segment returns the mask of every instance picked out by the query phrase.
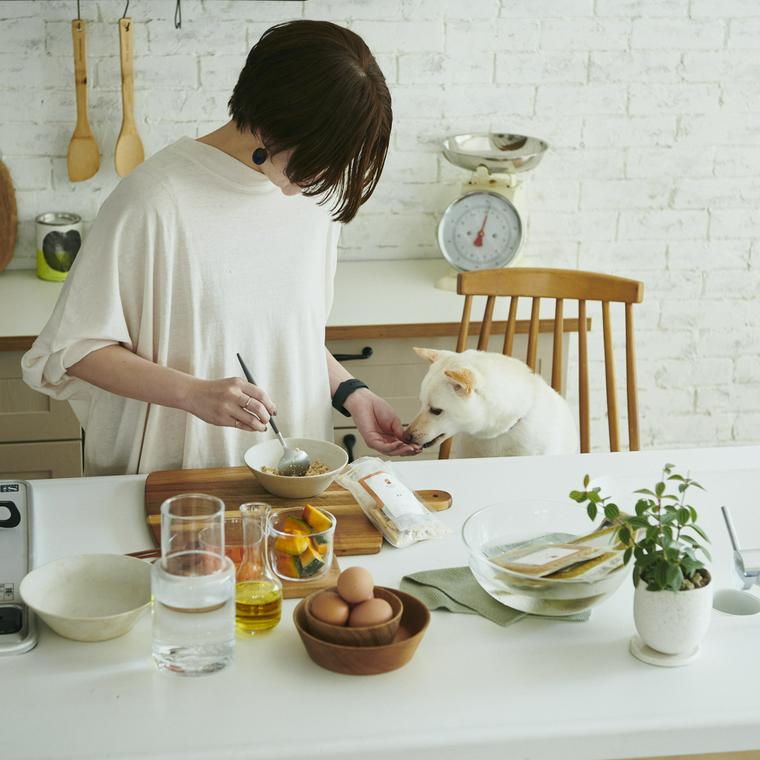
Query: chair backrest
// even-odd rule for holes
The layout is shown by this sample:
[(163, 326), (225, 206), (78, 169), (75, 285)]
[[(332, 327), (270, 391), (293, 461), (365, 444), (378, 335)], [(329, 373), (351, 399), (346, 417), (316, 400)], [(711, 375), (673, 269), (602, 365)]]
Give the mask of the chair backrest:
[[(517, 305), (520, 297), (532, 298), (532, 305), (528, 336), (526, 363), (535, 371), (538, 341), (540, 304), (542, 298), (555, 299), (551, 385), (557, 392), (561, 392), (565, 301), (578, 300), (578, 343), (580, 450), (585, 453), (590, 450), (587, 318), (587, 301), (601, 301), (602, 315), (606, 393), (610, 450), (619, 452), (618, 413), (610, 311), (610, 303), (625, 303), (626, 380), (629, 450), (639, 450), (639, 436), (633, 320), (633, 304), (643, 301), (643, 282), (610, 275), (574, 270), (535, 268), (512, 268), (459, 273), (456, 292), (465, 296), (463, 312), (456, 350), (460, 352), (466, 350), (469, 334), (471, 310), (474, 296), (486, 296), (486, 302), (477, 346), (478, 350), (487, 350), (491, 333), (496, 297), (511, 297), (502, 353), (511, 356), (517, 321)], [(451, 439), (441, 446), (440, 458), (448, 458), (451, 444)]]

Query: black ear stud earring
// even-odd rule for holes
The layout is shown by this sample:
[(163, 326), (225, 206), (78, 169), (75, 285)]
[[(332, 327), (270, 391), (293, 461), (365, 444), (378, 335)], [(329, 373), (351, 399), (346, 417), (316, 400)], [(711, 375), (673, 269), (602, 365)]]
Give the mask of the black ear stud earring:
[(268, 158), (268, 154), (266, 149), (260, 147), (254, 150), (252, 156), (252, 161), (255, 165), (259, 166), (263, 164)]

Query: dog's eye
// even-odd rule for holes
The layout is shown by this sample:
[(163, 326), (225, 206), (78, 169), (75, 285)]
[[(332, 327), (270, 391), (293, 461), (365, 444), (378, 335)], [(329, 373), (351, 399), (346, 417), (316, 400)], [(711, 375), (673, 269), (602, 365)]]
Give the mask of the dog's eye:
[(432, 415), (437, 416), (441, 414), (443, 410), (438, 408), (433, 408), (432, 406), (429, 410)]

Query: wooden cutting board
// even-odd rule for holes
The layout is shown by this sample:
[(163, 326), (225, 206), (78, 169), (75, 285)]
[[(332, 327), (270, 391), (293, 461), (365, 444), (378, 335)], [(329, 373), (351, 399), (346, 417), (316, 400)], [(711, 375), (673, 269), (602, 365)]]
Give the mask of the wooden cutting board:
[(326, 574), (315, 580), (291, 582), (282, 579), (283, 593), (283, 598), (287, 599), (294, 598), (303, 598), (315, 591), (332, 587), (337, 584), (337, 580), (341, 570), (337, 558), (333, 557), (333, 562), (331, 567)]
[[(251, 471), (246, 467), (177, 470), (153, 472), (148, 476), (145, 486), (145, 505), (147, 522), (156, 545), (160, 545), (160, 507), (164, 500), (179, 493), (198, 492), (213, 495), (224, 501), (227, 517), (239, 517), (238, 506), (245, 502), (262, 501), (271, 505), (274, 509), (302, 506), (308, 502), (314, 506), (328, 510), (337, 518), (334, 549), (336, 555), (350, 555), (373, 554), (380, 551), (383, 540), (379, 531), (369, 522), (352, 496), (347, 490), (334, 483), (320, 496), (307, 499), (288, 499), (272, 495), (265, 491)], [(429, 509), (436, 511), (448, 509), (452, 502), (451, 495), (444, 491), (429, 490), (416, 492)]]

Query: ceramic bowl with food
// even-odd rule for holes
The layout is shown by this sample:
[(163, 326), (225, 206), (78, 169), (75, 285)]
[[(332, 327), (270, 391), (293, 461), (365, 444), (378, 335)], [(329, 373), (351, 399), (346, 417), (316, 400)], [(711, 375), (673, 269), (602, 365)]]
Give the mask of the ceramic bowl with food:
[(69, 557), (53, 561), (30, 572), (20, 583), (20, 593), (25, 603), (51, 628), (61, 636), (74, 640), (92, 642), (115, 638), (128, 632), (151, 603), (151, 568), (149, 563), (132, 557), (113, 554), (88, 554)]
[[(533, 499), (515, 499), (488, 506), (472, 514), (463, 524), (462, 535), (469, 552), (469, 566), (480, 586), (496, 600), (510, 607), (524, 612), (549, 616), (567, 616), (583, 612), (598, 604), (617, 590), (629, 572), (630, 566), (622, 566), (622, 552), (615, 553), (609, 545), (611, 560), (600, 558), (598, 562), (609, 562), (618, 568), (607, 572), (601, 563), (584, 577), (537, 577), (505, 568), (501, 563), (505, 552), (535, 546), (536, 550), (548, 544), (567, 544), (593, 532), (595, 526), (576, 502)], [(613, 537), (611, 530), (592, 540), (599, 545), (612, 541)], [(579, 571), (580, 565), (562, 573), (567, 576)]]
[(265, 489), (272, 494), (287, 498), (309, 498), (319, 495), (327, 489), (340, 471), (348, 463), (348, 455), (343, 448), (334, 443), (315, 439), (293, 438), (285, 438), (289, 447), (302, 449), (309, 455), (314, 469), (324, 469), (317, 474), (298, 476), (285, 476), (276, 474), (277, 465), (283, 454), (283, 449), (277, 438), (254, 445), (245, 452), (244, 458), (245, 463)]
[(361, 626), (337, 625), (326, 622), (315, 615), (312, 609), (312, 604), (319, 594), (337, 592), (336, 587), (313, 593), (304, 600), (304, 613), (307, 629), (310, 634), (324, 641), (335, 644), (350, 646), (375, 646), (389, 644), (397, 634), (403, 611), (403, 604), (395, 591), (384, 587), (374, 586), (374, 599), (382, 599), (390, 605), (393, 616), (389, 620), (373, 625)]

